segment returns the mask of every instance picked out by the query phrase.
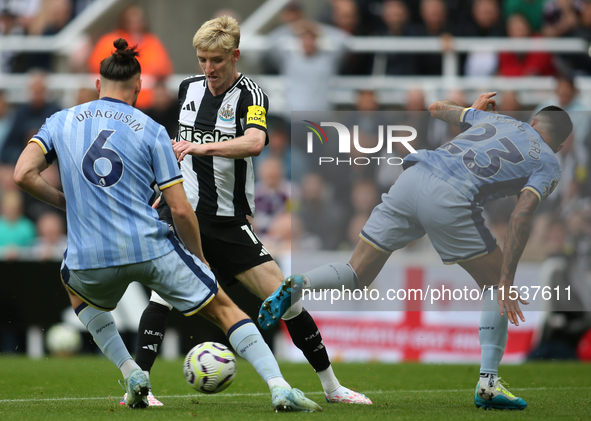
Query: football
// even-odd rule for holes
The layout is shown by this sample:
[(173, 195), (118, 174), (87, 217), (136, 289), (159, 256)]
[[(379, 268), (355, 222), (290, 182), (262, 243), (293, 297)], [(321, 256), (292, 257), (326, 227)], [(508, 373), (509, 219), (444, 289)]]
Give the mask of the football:
[(183, 367), (185, 377), (190, 386), (201, 393), (210, 394), (217, 393), (224, 390), (230, 385), (236, 374), (237, 368), (235, 355), (225, 345), (214, 342), (206, 342), (196, 346), (190, 350), (185, 359)]
[(63, 323), (55, 324), (47, 331), (45, 340), (47, 349), (52, 355), (65, 356), (72, 355), (80, 351), (82, 344), (82, 339), (80, 331), (71, 325)]

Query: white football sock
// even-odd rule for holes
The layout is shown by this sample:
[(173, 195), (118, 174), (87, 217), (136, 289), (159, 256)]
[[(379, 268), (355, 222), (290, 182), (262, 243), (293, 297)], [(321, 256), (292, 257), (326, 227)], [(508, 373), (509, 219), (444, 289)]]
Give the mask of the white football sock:
[(322, 371), (317, 372), (318, 377), (319, 376), (324, 392), (328, 394), (332, 393), (340, 387), (340, 384), (333, 371), (332, 366), (329, 366), (328, 368)]

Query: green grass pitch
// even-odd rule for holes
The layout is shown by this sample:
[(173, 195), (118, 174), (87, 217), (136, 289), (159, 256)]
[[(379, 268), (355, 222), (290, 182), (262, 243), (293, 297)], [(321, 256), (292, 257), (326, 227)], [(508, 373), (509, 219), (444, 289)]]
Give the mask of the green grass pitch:
[(198, 420), (207, 421), (238, 420), (242, 421), (287, 419), (332, 421), (355, 420), (438, 420), (591, 420), (591, 364), (557, 362), (502, 366), (500, 375), (511, 384), (510, 390), (528, 402), (528, 408), (523, 411), (486, 411), (475, 409), (473, 395), (479, 368), (474, 365), (417, 364), (334, 364), (334, 369), (342, 384), (365, 393), (375, 402), (370, 406), (325, 403), (317, 377), (307, 364), (280, 363), (281, 368), (287, 380), (323, 406), (324, 413), (274, 413), (267, 387), (246, 361), (239, 361), (237, 377), (226, 391), (216, 395), (203, 395), (192, 391), (185, 381), (182, 372), (182, 361), (157, 361), (151, 377), (155, 394), (166, 406), (133, 411), (118, 404), (123, 392), (117, 382), (122, 376), (104, 357), (86, 356), (66, 359), (50, 358), (34, 361), (21, 357), (0, 356), (0, 421), (24, 420), (89, 421), (96, 420)]

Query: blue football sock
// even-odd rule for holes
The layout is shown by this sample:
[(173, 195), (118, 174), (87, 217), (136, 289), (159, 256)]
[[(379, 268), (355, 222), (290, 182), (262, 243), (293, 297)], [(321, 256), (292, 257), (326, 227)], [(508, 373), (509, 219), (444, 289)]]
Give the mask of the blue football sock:
[(508, 330), (508, 319), (507, 315), (501, 316), (497, 299), (497, 286), (492, 288), (488, 287), (484, 293), (484, 303), (479, 326), (479, 337), (481, 348), (481, 364), (480, 373), (485, 374), (498, 374), (498, 368), (504, 353), (507, 340)]
[(331, 263), (312, 270), (303, 274), (309, 279), (309, 285), (304, 284), (304, 288), (315, 289), (340, 289), (343, 287), (352, 290), (359, 288), (359, 282), (356, 274), (352, 267), (348, 264), (340, 263)]
[[(121, 370), (125, 378), (129, 373), (130, 369), (139, 368), (133, 360), (116, 328), (114, 320), (110, 312), (101, 311), (89, 306), (86, 304), (82, 304), (75, 310), (78, 317), (91, 334), (96, 344), (107, 358), (120, 369), (124, 366), (126, 371)], [(129, 367), (130, 363), (124, 364), (127, 360), (131, 360), (133, 367)]]
[(253, 322), (249, 319), (244, 319), (230, 328), (227, 335), (231, 344), (236, 352), (250, 363), (265, 382), (271, 387), (271, 384), (277, 384), (289, 386), (284, 380), (277, 363), (271, 351)]

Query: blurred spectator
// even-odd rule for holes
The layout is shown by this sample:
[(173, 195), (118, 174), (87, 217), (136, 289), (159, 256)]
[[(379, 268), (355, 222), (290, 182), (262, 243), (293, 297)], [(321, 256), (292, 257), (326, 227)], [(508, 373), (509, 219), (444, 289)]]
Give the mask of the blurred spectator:
[[(292, 249), (292, 215), (288, 211), (284, 211), (277, 214), (269, 226), (265, 234), (256, 234), (261, 236), (262, 240), (270, 254), (275, 256), (275, 258), (282, 254), (289, 253)], [(256, 218), (259, 218), (258, 213)]]
[(67, 245), (67, 239), (65, 229), (65, 223), (63, 217), (54, 212), (47, 212), (40, 216), (36, 224), (38, 237), (31, 254), (30, 258), (41, 260), (61, 260)]
[(86, 88), (80, 88), (77, 93), (76, 104), (77, 105), (82, 104), (93, 101), (98, 99), (99, 97), (98, 93), (96, 89)]
[(528, 23), (531, 30), (535, 33), (541, 32), (543, 21), (543, 8), (547, 0), (504, 0), (503, 9), (505, 19), (508, 20), (512, 15), (517, 14), (522, 15)]
[[(499, 53), (499, 69), (498, 74), (501, 76), (510, 76), (514, 77), (521, 76), (552, 76), (556, 73), (552, 55), (548, 53), (544, 52), (533, 51), (524, 53), (506, 52)], [(510, 38), (523, 38), (532, 36), (532, 31), (530, 25), (523, 15), (517, 14), (513, 14), (507, 20), (507, 33)]]
[(270, 157), (274, 157), (282, 162), (283, 174), (286, 179), (298, 183), (301, 181), (301, 177), (308, 172), (309, 166), (308, 158), (305, 153), (295, 145), (291, 145), (289, 128), (283, 119), (279, 117), (269, 117), (267, 120), (269, 139), (269, 143), (263, 150), (259, 156), (254, 158), (255, 171), (258, 170), (260, 163)]
[(547, 37), (553, 37), (570, 36), (577, 27), (578, 25), (578, 15), (582, 8), (582, 0), (548, 0), (543, 7), (543, 25), (541, 31), (542, 34)]
[[(416, 36), (420, 33), (417, 25), (411, 22), (408, 8), (405, 2), (401, 0), (387, 0), (383, 2), (382, 11), (382, 18), (385, 28), (379, 31), (376, 35), (397, 37), (412, 36)], [(381, 55), (385, 62), (385, 73), (389, 75), (413, 75), (418, 73), (417, 54), (401, 53), (397, 52)], [(372, 72), (383, 73), (374, 68)]]
[(589, 117), (589, 106), (584, 103), (575, 84), (575, 80), (566, 75), (559, 75), (556, 79), (556, 83), (555, 94), (545, 102), (537, 105), (535, 111), (549, 105), (557, 105), (567, 111), (573, 123), (573, 131), (575, 154), (585, 162), (588, 160), (589, 151), (585, 150), (585, 141), (591, 128), (591, 120)]
[[(442, 141), (439, 136), (445, 137), (448, 132), (448, 125), (444, 123), (440, 125), (435, 122), (440, 120), (430, 118), (430, 114), (427, 110), (424, 93), (422, 89), (418, 88), (409, 88), (406, 93), (406, 97), (403, 111), (395, 114), (397, 124), (409, 125), (417, 130), (417, 138), (410, 143), (416, 149), (428, 148), (433, 149), (438, 146), (432, 146), (431, 142), (435, 145)], [(375, 179), (381, 191), (387, 191), (402, 173), (403, 169), (401, 165), (381, 165), (377, 167)], [(410, 152), (399, 142), (395, 142), (392, 155), (388, 155), (387, 149), (383, 149), (381, 155), (386, 158), (393, 156), (403, 158)], [(436, 137), (432, 131), (432, 125), (437, 126)], [(408, 135), (406, 132), (400, 135)]]
[(591, 127), (588, 108), (582, 101), (573, 79), (561, 74), (556, 80), (555, 94), (548, 99), (548, 101), (537, 105), (533, 113), (548, 105), (558, 105), (568, 113), (573, 123), (573, 132), (565, 142), (561, 151), (557, 154), (562, 170), (561, 180), (554, 193), (539, 205), (542, 211), (563, 208), (576, 199), (580, 191), (586, 191), (585, 183), (589, 183), (588, 176), (589, 158), (590, 150), (586, 146), (585, 142)]
[(291, 119), (291, 111), (326, 111), (333, 108), (328, 95), (331, 77), (337, 74), (345, 51), (345, 35), (332, 32), (328, 33), (315, 22), (303, 20), (294, 24), (295, 40), (291, 34), (276, 39), (269, 49), (279, 66), (280, 72), (285, 78), (286, 92), (286, 107), (283, 112), (287, 120)]
[(361, 179), (353, 183), (351, 195), (351, 206), (353, 215), (364, 215), (368, 218), (373, 208), (380, 203), (380, 196), (377, 187), (373, 180), (369, 179)]
[(379, 32), (383, 31), (384, 24), (382, 19), (383, 9), (383, 5), (387, 0), (356, 0), (359, 13), (359, 34), (366, 35), (375, 35)]
[(519, 100), (517, 91), (504, 91), (501, 92), (497, 101), (497, 112), (511, 116), (517, 119), (519, 119), (516, 114), (523, 110), (523, 106)]
[[(571, 294), (569, 300), (553, 300), (546, 303), (547, 314), (543, 329), (539, 338), (539, 342), (528, 358), (533, 359), (576, 359), (575, 351), (580, 339), (591, 326), (591, 318), (589, 312), (591, 308), (591, 298), (589, 278), (589, 240), (591, 233), (589, 220), (584, 211), (578, 210), (568, 217), (567, 225), (560, 218), (556, 218), (546, 227), (544, 242), (546, 246), (548, 256), (541, 266), (541, 286), (545, 288), (558, 289), (570, 288)], [(586, 246), (580, 247), (578, 236), (586, 237)]]
[[(497, 0), (475, 0), (472, 7), (472, 11), (473, 21), (468, 23), (465, 27), (461, 29), (460, 35), (471, 37), (501, 37), (505, 36), (505, 30), (500, 7)], [(496, 73), (498, 65), (498, 56), (496, 52), (472, 52), (467, 55), (464, 67), (464, 74), (467, 76), (492, 76)]]
[(12, 121), (13, 115), (10, 105), (7, 100), (3, 91), (0, 91), (0, 155), (3, 148), (3, 146), (7, 138), (9, 132), (12, 125)]
[(48, 99), (46, 75), (41, 72), (35, 71), (30, 73), (29, 80), (29, 99), (27, 103), (21, 106), (16, 110), (12, 125), (0, 155), (0, 163), (14, 165), (27, 143), (38, 131), (45, 122), (45, 120), (60, 109), (56, 103)]
[(291, 186), (284, 176), (281, 160), (275, 157), (270, 157), (259, 164), (259, 168), (257, 181), (255, 185), (255, 202), (256, 216), (254, 222), (257, 233), (266, 234), (275, 217), (280, 213), (289, 210), (289, 202), (291, 195)]
[[(291, 220), (291, 248), (293, 251), (300, 250), (310, 251), (322, 249), (322, 242), (319, 236), (313, 233), (307, 232), (301, 219), (298, 214), (292, 213), (290, 214)], [(281, 222), (277, 219), (277, 223)]]
[(14, 21), (11, 25), (14, 29), (14, 34), (21, 34), (30, 32), (29, 28), (32, 22), (39, 13), (42, 5), (41, 0), (0, 0), (0, 10), (4, 11), (9, 15), (14, 17)]
[[(13, 10), (6, 4), (8, 0), (6, 0), (1, 3), (2, 7), (0, 7), (0, 36), (9, 35), (24, 35), (24, 27), (18, 24), (17, 16)], [(0, 51), (0, 71), (4, 73), (11, 73), (13, 70), (16, 54), (12, 51)]]
[[(73, 7), (72, 0), (45, 0), (42, 4), (41, 12), (30, 22), (28, 34), (33, 35), (41, 35), (46, 36), (55, 35), (71, 21), (73, 14)], [(26, 52), (18, 55), (12, 71), (19, 73), (27, 72), (32, 69), (40, 69), (50, 72), (53, 68), (53, 53), (49, 52)]]
[(301, 191), (301, 202), (297, 214), (301, 220), (306, 234), (318, 237), (321, 241), (322, 249), (327, 250), (335, 250), (345, 237), (346, 231), (344, 228), (346, 220), (346, 216), (342, 206), (336, 202), (322, 177), (318, 174), (313, 173), (309, 173), (302, 178)]
[(359, 35), (359, 14), (357, 5), (354, 0), (330, 0), (329, 2), (332, 8), (331, 18), (330, 23), (350, 35)]
[[(437, 36), (442, 38), (443, 48), (443, 52), (448, 51), (451, 47), (451, 30), (448, 24), (447, 8), (446, 3), (442, 0), (421, 0), (420, 11), (422, 24), (419, 28), (418, 35), (432, 37)], [(419, 74), (424, 75), (442, 75), (442, 55), (439, 53), (428, 53), (426, 54), (418, 54), (417, 59), (417, 63)]]
[(160, 80), (154, 85), (153, 92), (153, 105), (144, 111), (147, 115), (166, 128), (168, 134), (171, 139), (176, 137), (178, 129), (178, 115), (179, 117), (178, 103), (166, 86), (166, 82), (164, 80)]
[[(332, 25), (345, 34), (352, 36), (366, 35), (360, 32), (360, 16), (357, 2), (353, 0), (330, 0), (331, 11), (330, 18), (328, 23)], [(339, 74), (348, 75), (353, 75), (370, 74), (374, 55), (370, 53), (360, 53), (346, 52), (339, 70)]]
[[(292, 0), (287, 3), (280, 12), (279, 16), (281, 23), (278, 27), (269, 32), (267, 35), (270, 40), (282, 39), (286, 40), (295, 35), (296, 31), (296, 23), (305, 18), (303, 7), (299, 0)], [(265, 74), (278, 74), (280, 71), (280, 60), (276, 51), (274, 48), (265, 52), (261, 65)], [(281, 48), (281, 44), (277, 44), (275, 48)]]
[(359, 235), (364, 226), (368, 219), (368, 215), (362, 214), (356, 214), (348, 221), (347, 232), (347, 241), (341, 244), (340, 249), (347, 250), (353, 250), (359, 241)]
[(152, 88), (157, 79), (164, 79), (173, 73), (173, 65), (165, 47), (157, 36), (148, 31), (144, 9), (138, 6), (131, 6), (123, 12), (118, 29), (101, 37), (95, 46), (88, 61), (88, 68), (90, 72), (99, 74), (100, 62), (114, 51), (113, 42), (120, 37), (126, 39), (130, 46), (137, 45), (141, 55), (138, 59), (141, 65), (143, 85), (136, 104), (137, 108), (146, 109), (153, 105), (153, 93)]
[(3, 193), (0, 199), (0, 258), (11, 259), (18, 257), (19, 249), (33, 245), (36, 235), (35, 224), (23, 215), (23, 205), (21, 193), (17, 191), (9, 191)]
[[(591, 75), (591, 58), (587, 52), (577, 54), (562, 54), (558, 56), (560, 64), (566, 66), (568, 70), (574, 75)], [(581, 38), (591, 44), (591, 1), (585, 0), (580, 4), (580, 12), (578, 16), (578, 24), (576, 28), (565, 36), (571, 36)]]

